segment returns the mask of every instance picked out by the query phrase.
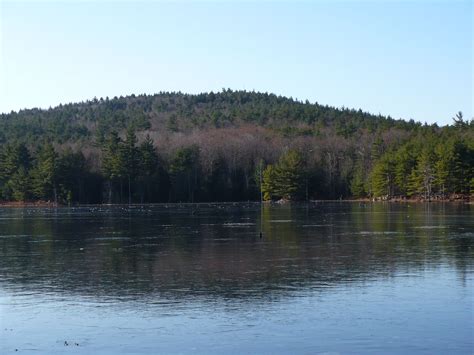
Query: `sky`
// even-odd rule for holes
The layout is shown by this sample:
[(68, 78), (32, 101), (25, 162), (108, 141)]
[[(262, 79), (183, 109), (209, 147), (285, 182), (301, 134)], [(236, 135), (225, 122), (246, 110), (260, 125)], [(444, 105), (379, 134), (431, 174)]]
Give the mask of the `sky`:
[(83, 101), (94, 98), (168, 91), (192, 93), (219, 91), (223, 88), (240, 89), (268, 92), (326, 105), (359, 109), (376, 114), (443, 125), (449, 123), (456, 112), (462, 111), (467, 119), (473, 117), (473, 25), (474, 9), (471, 1), (273, 1), (138, 1), (79, 1), (24, 2), (0, 0), (0, 112), (36, 107), (45, 108), (63, 103)]

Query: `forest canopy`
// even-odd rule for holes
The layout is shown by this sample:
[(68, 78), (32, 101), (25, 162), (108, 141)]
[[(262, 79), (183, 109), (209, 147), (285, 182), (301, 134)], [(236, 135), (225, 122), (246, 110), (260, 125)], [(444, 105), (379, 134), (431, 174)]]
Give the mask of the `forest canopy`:
[(461, 112), (454, 115), (452, 125), (441, 127), (372, 114), (358, 110), (325, 106), (270, 94), (227, 90), (216, 93), (188, 94), (163, 92), (158, 94), (94, 99), (86, 102), (61, 105), (46, 110), (30, 109), (0, 115), (0, 199), (4, 201), (53, 201), (61, 203), (122, 203), (228, 201), (286, 199), (291, 200), (357, 198), (374, 198), (381, 199), (404, 198), (433, 199), (467, 197), (474, 192), (474, 121), (465, 120)]

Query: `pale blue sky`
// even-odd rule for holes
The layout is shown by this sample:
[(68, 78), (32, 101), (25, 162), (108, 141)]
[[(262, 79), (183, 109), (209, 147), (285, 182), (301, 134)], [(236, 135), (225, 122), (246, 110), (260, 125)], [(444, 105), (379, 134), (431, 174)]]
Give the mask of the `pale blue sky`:
[(338, 2), (306, 1), (175, 2), (145, 1), (140, 2), (84, 1), (75, 3), (62, 1), (44, 3), (1, 0), (0, 112), (35, 107), (47, 107), (99, 97), (169, 91), (195, 93), (226, 88), (265, 91), (328, 105), (349, 107), (424, 122), (450, 123), (453, 114), (461, 109), (469, 119), (473, 113), (473, 6), (471, 1)]

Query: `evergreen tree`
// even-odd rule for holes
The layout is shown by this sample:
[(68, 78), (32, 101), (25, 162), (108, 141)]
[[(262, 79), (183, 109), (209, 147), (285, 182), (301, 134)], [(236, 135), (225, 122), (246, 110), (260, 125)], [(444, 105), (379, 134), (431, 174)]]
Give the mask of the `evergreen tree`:
[(138, 172), (138, 150), (136, 146), (137, 140), (133, 126), (127, 129), (127, 133), (125, 141), (121, 146), (120, 152), (121, 156), (121, 160), (123, 165), (123, 170), (124, 174), (127, 178), (128, 186), (128, 203), (131, 204), (131, 189), (132, 183), (136, 176)]
[(195, 146), (178, 149), (172, 158), (169, 170), (172, 178), (172, 181), (175, 198), (180, 201), (184, 198), (189, 202), (194, 202), (195, 189), (197, 185), (198, 169), (198, 158), (199, 154), (196, 147)]
[(113, 199), (113, 184), (118, 181), (122, 182), (121, 181), (125, 174), (123, 161), (122, 160), (123, 155), (121, 154), (122, 148), (122, 142), (120, 138), (116, 132), (112, 131), (106, 141), (102, 149), (102, 170), (103, 176), (107, 179), (108, 183), (108, 203), (112, 203)]
[[(31, 165), (31, 158), (28, 150), (25, 145), (20, 143), (21, 144), (8, 144), (0, 153), (0, 196), (7, 200), (13, 199), (18, 200), (23, 200), (22, 196), (26, 197), (30, 188), (29, 183), (27, 184), (27, 179), (22, 179), (26, 174), (27, 176)], [(26, 186), (16, 185), (22, 181), (26, 184)], [(24, 194), (19, 193), (18, 191), (24, 191)]]
[(158, 156), (155, 149), (153, 142), (148, 134), (145, 140), (140, 146), (138, 150), (139, 176), (139, 180), (141, 200), (143, 203), (146, 193), (146, 198), (149, 202), (152, 197), (152, 186), (158, 178), (157, 174), (158, 170)]
[(274, 199), (281, 198), (289, 200), (293, 200), (297, 199), (303, 195), (303, 189), (305, 180), (304, 177), (305, 172), (304, 170), (302, 158), (300, 153), (294, 150), (291, 150), (281, 156), (276, 165), (268, 165), (263, 172), (262, 186), (263, 200), (268, 201)]
[(20, 166), (20, 168), (12, 175), (8, 181), (8, 188), (11, 193), (11, 198), (16, 201), (25, 201), (29, 200), (30, 196), (30, 192), (31, 186), (30, 177), (27, 170), (24, 166)]
[(58, 201), (58, 182), (59, 174), (58, 155), (53, 146), (49, 143), (45, 143), (40, 149), (37, 155), (36, 163), (31, 172), (31, 176), (32, 192), (36, 198), (44, 200), (53, 200), (56, 204)]
[(350, 189), (353, 197), (363, 197), (367, 195), (367, 191), (366, 190), (364, 176), (365, 178), (365, 173), (363, 168), (361, 164), (357, 164), (355, 169), (354, 174), (351, 180)]
[(474, 176), (474, 149), (461, 140), (459, 140), (454, 143), (453, 152), (454, 159), (452, 168), (454, 175), (454, 189), (456, 193), (465, 194), (470, 194), (470, 189), (471, 181)]
[(281, 157), (276, 167), (275, 182), (276, 192), (275, 190), (276, 195), (289, 200), (297, 199), (302, 193), (304, 171), (301, 154), (294, 150), (290, 150)]
[(377, 160), (383, 155), (385, 151), (385, 147), (384, 142), (381, 136), (379, 135), (377, 135), (377, 136), (372, 144), (371, 151), (371, 157), (372, 161), (376, 161)]
[(276, 194), (276, 170), (273, 165), (270, 164), (264, 169), (263, 174), (262, 184), (263, 200), (265, 201), (269, 201), (277, 197)]
[(416, 147), (410, 144), (405, 144), (395, 153), (394, 162), (395, 185), (396, 185), (399, 194), (403, 196), (407, 196), (408, 192), (409, 184), (409, 177), (412, 171), (416, 167), (416, 162), (415, 151)]
[(59, 158), (59, 179), (60, 193), (62, 200), (67, 202), (69, 204), (75, 201), (79, 202), (83, 201), (84, 190), (84, 186), (87, 174), (88, 174), (86, 160), (83, 154), (80, 152), (74, 153), (71, 149), (67, 149)]
[(375, 197), (382, 197), (388, 199), (393, 196), (395, 175), (393, 158), (390, 153), (386, 153), (376, 162), (373, 168), (371, 177), (372, 191)]
[(454, 192), (454, 188), (455, 186), (453, 176), (454, 178), (454, 169), (455, 161), (454, 150), (454, 146), (452, 140), (447, 142), (440, 142), (436, 145), (435, 150), (434, 175), (434, 181), (435, 185), (442, 197), (444, 197), (448, 194)]
[(451, 119), (453, 119), (455, 127), (458, 127), (463, 128), (467, 126), (468, 125), (468, 121), (465, 121), (463, 117), (463, 113), (460, 111)]
[(434, 161), (435, 157), (431, 147), (428, 145), (423, 149), (421, 154), (417, 160), (417, 163), (415, 169), (413, 169), (409, 177), (408, 190), (409, 195), (421, 195), (425, 199), (430, 200), (432, 196), (435, 179)]

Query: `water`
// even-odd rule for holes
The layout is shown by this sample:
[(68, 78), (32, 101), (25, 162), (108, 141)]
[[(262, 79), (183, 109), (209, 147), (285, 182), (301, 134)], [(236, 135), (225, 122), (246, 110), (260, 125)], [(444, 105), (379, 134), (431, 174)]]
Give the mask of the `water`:
[(114, 207), (0, 209), (0, 353), (30, 353), (39, 354), (72, 353), (77, 354), (168, 353), (419, 353), (468, 354), (474, 351), (473, 311), (474, 261), (474, 210), (472, 206), (456, 204), (389, 204), (319, 203), (307, 205), (263, 207), (253, 204), (185, 205)]

